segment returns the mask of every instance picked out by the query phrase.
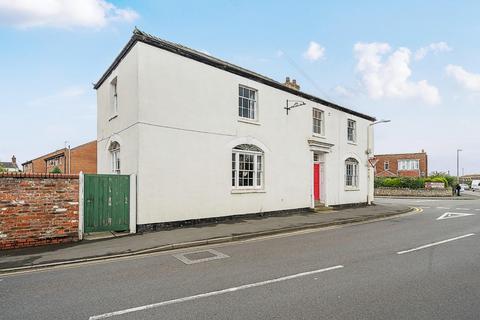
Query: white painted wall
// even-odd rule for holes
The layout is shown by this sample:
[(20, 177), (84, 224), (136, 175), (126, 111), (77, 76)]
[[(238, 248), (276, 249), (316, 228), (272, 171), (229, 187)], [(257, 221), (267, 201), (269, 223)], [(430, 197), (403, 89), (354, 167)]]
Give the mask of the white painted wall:
[[(367, 128), (370, 121), (300, 98), (294, 95), (142, 43), (138, 43), (120, 64), (111, 77), (118, 76), (118, 86), (120, 111), (118, 117), (110, 121), (105, 111), (108, 107), (108, 79), (98, 90), (98, 173), (110, 172), (109, 142), (117, 139), (121, 145), (122, 173), (137, 174), (138, 192), (137, 224), (142, 224), (309, 207), (312, 205), (312, 153), (307, 140), (314, 140), (334, 144), (325, 156), (325, 200), (327, 205), (367, 202)], [(262, 192), (234, 193), (231, 186), (231, 151), (234, 146), (247, 142), (255, 144), (265, 151), (265, 188)], [(257, 124), (246, 123), (238, 120), (238, 88), (239, 84), (258, 89), (259, 120)], [(358, 190), (348, 192), (344, 186), (344, 160), (349, 157), (355, 157), (360, 162), (360, 184)], [(325, 137), (313, 137), (312, 132), (312, 106), (325, 111)], [(347, 143), (347, 122), (349, 118), (357, 121), (357, 144)], [(306, 101), (307, 105), (291, 110), (288, 117), (284, 108), (287, 99)]]
[[(138, 48), (134, 47), (130, 52), (122, 61), (108, 78), (97, 90), (97, 173), (111, 173), (111, 161), (108, 149), (112, 141), (118, 141), (121, 146), (121, 161), (122, 173), (127, 174), (136, 174), (138, 170), (138, 105)], [(116, 117), (111, 113), (110, 88), (110, 83), (117, 76), (118, 110)]]

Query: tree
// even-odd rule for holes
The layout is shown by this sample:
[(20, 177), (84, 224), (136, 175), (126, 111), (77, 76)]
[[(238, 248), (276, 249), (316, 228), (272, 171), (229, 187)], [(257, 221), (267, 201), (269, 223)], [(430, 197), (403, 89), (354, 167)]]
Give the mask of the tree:
[(49, 172), (54, 174), (58, 174), (62, 173), (61, 169), (57, 166), (56, 166)]

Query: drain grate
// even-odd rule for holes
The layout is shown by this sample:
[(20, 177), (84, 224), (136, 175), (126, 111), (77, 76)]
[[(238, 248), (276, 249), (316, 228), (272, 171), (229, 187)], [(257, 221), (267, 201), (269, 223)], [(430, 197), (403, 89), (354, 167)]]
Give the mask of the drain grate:
[(210, 261), (213, 260), (228, 258), (229, 256), (227, 255), (212, 249), (208, 249), (210, 250), (204, 250), (200, 251), (177, 254), (173, 255), (173, 256), (187, 265), (192, 264)]

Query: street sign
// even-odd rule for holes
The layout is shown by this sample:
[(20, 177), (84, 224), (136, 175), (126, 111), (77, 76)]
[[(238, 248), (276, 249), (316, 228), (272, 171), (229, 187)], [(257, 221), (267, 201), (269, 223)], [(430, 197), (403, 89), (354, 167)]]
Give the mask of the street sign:
[(445, 213), (436, 219), (436, 220), (440, 220), (454, 218), (469, 216), (474, 215), (475, 214), (467, 213), (459, 213), (451, 212), (447, 212)]

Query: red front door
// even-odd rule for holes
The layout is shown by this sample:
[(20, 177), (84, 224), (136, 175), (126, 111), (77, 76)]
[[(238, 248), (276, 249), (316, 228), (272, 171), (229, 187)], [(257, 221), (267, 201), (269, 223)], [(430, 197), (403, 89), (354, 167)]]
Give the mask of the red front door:
[(318, 163), (314, 163), (314, 168), (313, 172), (314, 176), (313, 182), (314, 180), (314, 200), (320, 200), (320, 164)]

